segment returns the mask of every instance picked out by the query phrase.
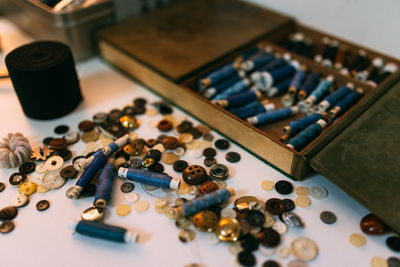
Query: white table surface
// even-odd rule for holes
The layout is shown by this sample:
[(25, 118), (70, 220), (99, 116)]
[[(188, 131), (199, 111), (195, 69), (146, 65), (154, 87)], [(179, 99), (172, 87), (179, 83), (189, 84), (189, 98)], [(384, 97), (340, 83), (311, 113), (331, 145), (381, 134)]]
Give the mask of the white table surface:
[[(123, 182), (117, 178), (114, 187), (112, 205), (106, 212), (105, 222), (125, 227), (140, 232), (139, 242), (135, 247), (74, 235), (68, 227), (69, 221), (79, 219), (82, 211), (92, 205), (93, 198), (72, 200), (65, 197), (65, 192), (76, 180), (71, 180), (62, 188), (43, 194), (36, 193), (30, 197), (30, 204), (20, 209), (15, 221), (16, 227), (14, 231), (5, 235), (0, 235), (0, 266), (16, 266), (22, 264), (28, 266), (182, 266), (189, 263), (197, 263), (203, 266), (235, 266), (235, 256), (228, 251), (228, 244), (222, 243), (216, 245), (208, 244), (204, 233), (197, 232), (196, 240), (186, 244), (181, 243), (177, 237), (178, 231), (173, 221), (155, 212), (153, 203), (154, 197), (147, 194), (137, 184), (135, 190), (143, 199), (151, 202), (150, 209), (143, 213), (133, 212), (127, 216), (120, 217), (115, 214), (115, 207), (123, 201), (123, 194), (119, 188)], [(349, 234), (354, 233), (361, 233), (359, 226), (360, 219), (370, 212), (325, 178), (319, 175), (315, 175), (303, 182), (295, 182), (233, 143), (229, 150), (239, 152), (243, 158), (239, 163), (231, 164), (225, 161), (223, 151), (217, 154), (218, 162), (228, 165), (231, 175), (227, 182), (229, 187), (235, 187), (237, 195), (230, 200), (242, 195), (254, 195), (264, 201), (273, 197), (295, 199), (295, 193), (285, 196), (279, 195), (275, 190), (266, 192), (260, 188), (261, 181), (265, 179), (290, 181), (296, 186), (306, 186), (321, 185), (328, 189), (329, 195), (327, 199), (319, 201), (312, 199), (312, 205), (307, 208), (296, 208), (295, 212), (305, 220), (307, 226), (301, 230), (290, 229), (283, 237), (283, 244), (288, 246), (295, 237), (306, 236), (316, 241), (319, 247), (319, 256), (308, 264), (312, 266), (369, 266), (372, 257), (379, 256), (386, 258), (400, 255), (388, 249), (385, 244), (386, 236), (367, 236), (367, 244), (361, 248), (353, 247), (349, 242)], [(71, 114), (55, 120), (47, 121), (38, 121), (27, 118), (23, 113), (10, 80), (0, 80), (0, 109), (0, 137), (4, 137), (10, 132), (22, 132), (30, 141), (32, 147), (40, 146), (43, 137), (54, 136), (53, 128), (60, 124), (68, 124), (71, 130), (77, 131), (77, 125), (81, 120), (89, 119), (97, 112), (120, 108), (129, 103), (136, 97), (145, 97), (151, 102), (160, 98), (106, 64), (99, 57), (77, 64), (77, 68), (84, 100)], [(3, 50), (0, 66), (4, 67), (4, 56), (14, 48), (31, 40), (6, 20), (0, 18), (0, 32)], [(0, 169), (0, 180), (6, 184), (6, 188), (0, 195), (0, 207), (11, 205), (10, 201), (17, 193), (17, 189), (8, 183), (8, 178), (16, 169)], [(139, 137), (148, 138), (159, 136), (158, 130), (149, 126), (153, 121), (161, 119), (161, 114), (156, 117), (139, 116), (141, 127), (136, 131)], [(319, 220), (319, 213), (328, 209), (337, 215), (338, 221), (332, 225), (326, 225)], [(292, 254), (286, 259), (279, 259), (275, 256), (268, 257), (256, 252), (258, 267), (268, 258), (277, 260), (284, 266), (295, 258)], [(43, 212), (38, 212), (34, 204), (43, 199), (51, 201), (51, 207)], [(69, 147), (75, 157), (86, 147), (82, 141)], [(203, 158), (197, 159), (186, 155), (182, 158), (193, 164), (202, 164)], [(166, 171), (176, 178), (181, 178), (171, 167), (164, 164)], [(32, 180), (37, 180), (40, 174), (34, 173), (27, 176)], [(174, 114), (178, 116), (185, 115), (175, 107)], [(188, 117), (197, 124), (196, 120)]]

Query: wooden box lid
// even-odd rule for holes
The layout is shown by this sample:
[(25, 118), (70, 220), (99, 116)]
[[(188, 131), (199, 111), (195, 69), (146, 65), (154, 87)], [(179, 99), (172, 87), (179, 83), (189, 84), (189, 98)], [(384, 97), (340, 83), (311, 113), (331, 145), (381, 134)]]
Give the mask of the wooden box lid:
[(173, 81), (180, 82), (196, 71), (244, 46), (257, 41), (262, 37), (290, 23), (291, 19), (287, 17), (241, 1), (227, 0), (191, 0), (189, 1), (179, 1), (168, 6), (133, 18), (99, 32), (99, 38), (118, 48), (155, 71)]

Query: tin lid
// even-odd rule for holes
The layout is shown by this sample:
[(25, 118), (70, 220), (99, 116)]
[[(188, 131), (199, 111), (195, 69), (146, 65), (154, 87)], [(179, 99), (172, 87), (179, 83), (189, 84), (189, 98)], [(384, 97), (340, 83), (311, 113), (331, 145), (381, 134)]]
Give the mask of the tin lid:
[(400, 83), (397, 83), (375, 103), (315, 156), (311, 160), (311, 164), (314, 169), (328, 178), (383, 220), (395, 230), (400, 232), (400, 196), (399, 192), (400, 184), (399, 174), (400, 170), (400, 140), (399, 136), (400, 130)]

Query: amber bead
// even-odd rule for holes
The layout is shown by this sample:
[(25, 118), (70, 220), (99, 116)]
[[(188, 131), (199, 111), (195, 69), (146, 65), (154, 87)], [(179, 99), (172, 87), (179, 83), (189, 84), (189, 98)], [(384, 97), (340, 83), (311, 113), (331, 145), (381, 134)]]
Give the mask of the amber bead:
[(368, 214), (361, 219), (360, 226), (361, 230), (365, 233), (371, 235), (381, 235), (386, 233), (389, 231), (389, 227), (380, 219), (375, 215), (373, 214)]

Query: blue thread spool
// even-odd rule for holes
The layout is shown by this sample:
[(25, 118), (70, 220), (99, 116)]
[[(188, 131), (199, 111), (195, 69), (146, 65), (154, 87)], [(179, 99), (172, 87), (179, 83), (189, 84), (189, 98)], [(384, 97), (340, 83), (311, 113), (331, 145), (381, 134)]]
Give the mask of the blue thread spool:
[(246, 89), (247, 89), (250, 84), (250, 80), (246, 78), (244, 78), (222, 92), (217, 94), (214, 96), (214, 100), (218, 100), (223, 99), (238, 93), (242, 92)]
[(298, 94), (298, 98), (301, 100), (305, 99), (318, 85), (319, 84), (320, 74), (316, 72), (312, 72), (308, 74), (306, 79), (305, 80), (303, 85), (302, 85)]
[(277, 55), (276, 58), (264, 66), (259, 70), (263, 71), (267, 71), (268, 72), (282, 67), (287, 65), (289, 60), (291, 59), (291, 55), (288, 53), (286, 53), (281, 56)]
[(272, 54), (266, 53), (264, 52), (257, 55), (257, 56), (243, 62), (240, 66), (241, 69), (247, 72), (249, 72), (253, 70), (258, 69), (275, 59), (275, 56)]
[(308, 145), (317, 137), (321, 134), (322, 130), (327, 126), (327, 124), (324, 120), (320, 119), (315, 123), (309, 126), (304, 130), (291, 139), (287, 145), (289, 147), (297, 151), (301, 151), (303, 149)]
[(200, 80), (199, 83), (200, 91), (202, 91), (206, 88), (210, 86), (218, 83), (226, 79), (237, 71), (235, 67), (235, 62), (231, 62), (211, 73), (206, 77)]
[(289, 107), (293, 105), (296, 99), (295, 98), (296, 95), (298, 90), (303, 82), (306, 76), (307, 67), (305, 65), (301, 65), (294, 76), (289, 86), (288, 93), (282, 97), (281, 101), (282, 103), (285, 107)]
[(259, 47), (257, 46), (255, 46), (247, 50), (241, 55), (236, 59), (234, 60), (237, 61), (242, 61), (247, 59), (253, 56), (259, 52), (260, 51), (261, 51)]
[(284, 80), (277, 84), (268, 91), (267, 94), (268, 97), (271, 98), (275, 97), (275, 96), (284, 94), (288, 91), (290, 83), (291, 83), (292, 79), (293, 78), (288, 78)]
[(275, 105), (273, 103), (269, 103), (264, 105), (258, 102), (258, 105), (253, 105), (255, 106), (233, 113), (234, 112), (230, 112), (239, 118), (244, 119), (257, 115), (257, 114), (267, 112), (275, 109)]
[(126, 229), (121, 227), (115, 226), (93, 221), (86, 221), (82, 220), (78, 222), (71, 224), (71, 228), (77, 233), (87, 236), (100, 239), (107, 240), (120, 243), (127, 243), (136, 244), (139, 234), (135, 232), (129, 231)]
[(233, 85), (242, 78), (245, 77), (245, 73), (242, 71), (238, 71), (234, 73), (228, 78), (228, 79), (221, 82), (212, 87), (205, 90), (203, 94), (206, 98), (210, 99), (211, 98), (216, 94), (222, 92), (226, 89)]
[(337, 103), (335, 107), (333, 107), (329, 112), (329, 116), (330, 114), (331, 118), (335, 118), (340, 116), (348, 110), (356, 103), (359, 101), (364, 93), (364, 90), (361, 88), (356, 89), (358, 90), (352, 91), (348, 94), (341, 100)]
[(248, 90), (244, 92), (236, 95), (231, 96), (225, 99), (223, 99), (216, 101), (216, 104), (224, 108), (228, 108), (239, 107), (247, 104), (258, 99), (262, 96), (261, 92), (257, 90)]
[(122, 178), (126, 178), (126, 179), (144, 184), (163, 188), (174, 189), (178, 189), (180, 184), (180, 180), (176, 180), (169, 176), (165, 174), (152, 172), (150, 171), (132, 168), (126, 168), (120, 167), (118, 171), (118, 176)]
[(312, 91), (308, 98), (304, 101), (306, 108), (310, 108), (315, 103), (317, 103), (322, 100), (322, 99), (329, 91), (330, 87), (332, 84), (334, 80), (334, 79), (333, 75), (329, 75), (326, 79), (321, 81), (318, 85), (316, 89)]
[(193, 199), (186, 202), (179, 207), (170, 209), (169, 212), (167, 209), (167, 216), (176, 218), (178, 217), (189, 216), (193, 215), (202, 210), (216, 205), (222, 204), (228, 201), (230, 197), (236, 193), (232, 187), (227, 189), (221, 189), (199, 197)]
[(282, 120), (290, 117), (298, 112), (298, 107), (294, 106), (294, 107), (281, 108), (281, 109), (271, 111), (258, 114), (256, 116), (248, 118), (247, 120), (250, 124), (255, 125), (263, 125)]
[(231, 113), (235, 115), (238, 113), (240, 113), (248, 109), (254, 108), (255, 107), (261, 104), (260, 103), (258, 100), (255, 100), (243, 106), (238, 107), (234, 108), (228, 108), (227, 110)]
[(267, 72), (266, 71), (257, 73), (257, 74), (252, 75), (253, 82), (255, 83), (258, 89), (264, 92), (266, 92), (270, 89), (272, 85), (279, 83), (279, 82), (284, 80), (284, 79), (292, 77), (296, 71), (296, 70), (298, 63), (296, 62), (292, 62), (292, 64)]
[(112, 162), (108, 162), (103, 168), (99, 177), (98, 184), (96, 188), (95, 198), (94, 203), (95, 207), (99, 208), (103, 208), (107, 206), (111, 199), (111, 198), (113, 183), (116, 172), (115, 168)]
[(323, 114), (319, 113), (315, 113), (308, 116), (292, 122), (290, 123), (282, 129), (284, 133), (291, 136), (295, 136), (296, 135), (302, 131), (310, 125), (316, 122), (320, 119), (324, 118)]
[(379, 84), (388, 77), (388, 76), (397, 71), (398, 68), (396, 64), (392, 62), (390, 62), (385, 65), (385, 66), (382, 74), (378, 75), (373, 81), (368, 81), (368, 85), (369, 84), (376, 87)]
[(332, 107), (347, 95), (354, 87), (355, 86), (351, 83), (349, 83), (345, 86), (343, 86), (338, 89), (326, 97), (325, 98), (325, 99), (318, 104), (318, 111), (322, 112), (323, 111), (327, 110), (328, 108)]

